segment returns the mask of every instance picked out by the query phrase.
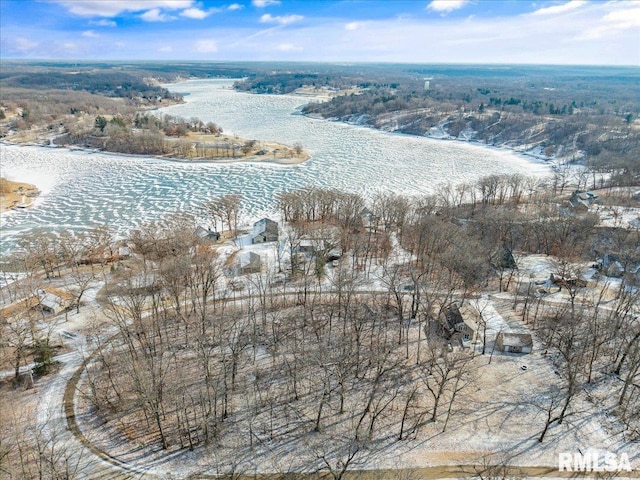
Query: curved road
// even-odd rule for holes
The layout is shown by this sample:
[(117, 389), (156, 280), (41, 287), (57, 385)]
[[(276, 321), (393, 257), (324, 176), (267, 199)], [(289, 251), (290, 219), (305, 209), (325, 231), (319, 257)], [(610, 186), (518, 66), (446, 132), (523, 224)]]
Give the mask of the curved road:
[[(138, 465), (122, 461), (95, 446), (80, 428), (75, 415), (75, 396), (86, 365), (98, 352), (94, 351), (87, 355), (82, 353), (88, 348), (82, 337), (73, 339), (75, 351), (55, 358), (64, 365), (57, 375), (40, 393), (42, 400), (39, 405), (38, 426), (44, 429), (47, 436), (65, 447), (65, 451), (70, 454), (79, 471), (76, 478), (97, 479), (153, 479), (180, 478), (171, 474), (161, 475), (150, 472), (154, 465)], [(493, 473), (488, 472), (489, 466), (470, 463), (456, 466), (445, 465), (389, 471), (389, 475), (411, 478), (433, 479), (454, 478), (480, 478), (479, 474), (486, 478), (498, 475), (502, 478), (509, 477), (583, 478), (596, 475), (577, 472), (559, 472), (556, 466), (509, 466), (506, 470), (501, 466), (496, 466)], [(613, 477), (611, 473), (605, 473), (606, 478), (640, 478), (640, 469)], [(215, 475), (198, 474), (186, 478), (210, 479), (219, 478)], [(385, 478), (384, 471), (372, 472), (371, 478)], [(358, 291), (357, 294), (380, 294), (380, 291)], [(359, 478), (367, 478), (366, 472), (360, 472)], [(249, 297), (237, 297), (234, 301), (240, 301)], [(285, 295), (299, 295), (299, 292), (292, 292)], [(281, 297), (283, 293), (272, 295)], [(308, 478), (316, 478), (312, 474)], [(468, 459), (472, 462), (478, 459)]]

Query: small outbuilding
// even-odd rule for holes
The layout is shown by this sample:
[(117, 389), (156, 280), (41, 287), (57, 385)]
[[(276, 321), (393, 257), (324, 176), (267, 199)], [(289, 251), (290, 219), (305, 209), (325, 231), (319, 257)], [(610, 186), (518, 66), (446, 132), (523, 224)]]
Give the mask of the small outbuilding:
[(254, 252), (244, 252), (238, 255), (239, 269), (239, 273), (243, 275), (247, 274), (258, 273), (261, 271), (261, 259), (260, 255)]
[(304, 238), (306, 239), (301, 239), (294, 249), (294, 253), (303, 254), (308, 256), (312, 256), (316, 254), (316, 244), (313, 240)]
[(37, 296), (39, 300), (39, 306), (44, 312), (56, 315), (63, 312), (68, 309), (73, 305), (75, 296), (63, 290), (51, 287), (44, 289), (37, 290)]
[(496, 341), (496, 347), (501, 351), (508, 353), (531, 353), (533, 345), (532, 337), (530, 333), (502, 332), (498, 334)]
[(254, 223), (251, 238), (253, 244), (279, 241), (278, 240), (279, 233), (278, 228), (278, 223), (268, 218), (264, 218)]

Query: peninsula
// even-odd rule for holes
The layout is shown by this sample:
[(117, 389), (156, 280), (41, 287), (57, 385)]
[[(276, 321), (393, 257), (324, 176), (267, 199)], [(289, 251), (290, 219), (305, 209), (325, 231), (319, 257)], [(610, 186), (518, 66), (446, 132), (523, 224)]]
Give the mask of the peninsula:
[(0, 213), (3, 213), (14, 208), (22, 208), (30, 206), (34, 197), (36, 197), (40, 193), (36, 186), (28, 183), (13, 181), (4, 178), (0, 178)]
[(259, 162), (265, 161), (283, 164), (294, 164), (303, 162), (310, 158), (301, 145), (288, 146), (269, 141), (245, 139), (230, 135), (223, 135), (223, 129), (211, 121), (206, 123), (196, 118), (186, 119), (169, 116), (155, 116), (150, 111), (157, 108), (183, 102), (183, 97), (162, 87), (157, 83), (180, 79), (180, 72), (174, 72), (172, 76), (151, 76), (155, 72), (122, 70), (115, 68), (95, 68), (60, 65), (44, 68), (22, 65), (5, 65), (7, 74), (0, 83), (3, 89), (0, 111), (0, 139), (13, 143), (84, 148), (116, 153), (150, 156), (188, 162), (202, 162), (225, 163), (243, 161)]

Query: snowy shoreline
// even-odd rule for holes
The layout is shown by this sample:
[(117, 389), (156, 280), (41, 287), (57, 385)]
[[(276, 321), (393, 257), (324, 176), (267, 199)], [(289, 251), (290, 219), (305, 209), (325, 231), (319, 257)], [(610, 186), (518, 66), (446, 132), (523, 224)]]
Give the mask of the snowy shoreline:
[[(454, 141), (464, 144), (470, 144), (496, 151), (507, 152), (515, 154), (529, 161), (536, 159), (531, 163), (539, 164), (550, 165), (556, 162), (556, 158), (543, 155), (542, 152), (535, 152), (536, 148), (527, 150), (505, 145), (491, 145), (473, 138), (465, 139), (454, 137), (444, 132), (439, 125), (437, 127), (444, 133), (440, 136), (436, 135), (432, 135), (427, 132), (422, 135), (418, 135), (396, 131), (391, 131), (362, 123), (345, 120), (336, 117), (330, 118), (325, 118), (318, 114), (313, 113), (305, 114), (301, 112), (302, 108), (309, 103), (300, 106), (293, 114), (302, 116), (310, 119), (336, 123), (373, 130), (390, 134), (405, 136), (413, 138), (425, 138), (436, 140)], [(225, 88), (238, 94), (244, 94), (252, 96), (257, 96), (292, 97), (305, 99), (311, 101), (314, 97), (322, 101), (326, 101), (325, 97), (319, 96), (315, 97), (308, 95), (300, 95), (292, 93), (284, 94), (263, 94), (236, 90), (233, 86)], [(193, 78), (191, 79), (181, 79), (177, 82), (163, 84), (162, 86), (169, 89), (176, 85), (197, 81), (208, 81), (212, 79), (204, 78)], [(230, 81), (242, 80), (240, 79), (227, 79)]]
[[(550, 157), (536, 151), (540, 147), (535, 147), (527, 150), (523, 146), (513, 147), (504, 144), (498, 145), (490, 145), (474, 138), (468, 138), (466, 139), (452, 136), (448, 134), (439, 126), (432, 128), (438, 128), (442, 133), (441, 135), (431, 134), (427, 132), (421, 135), (389, 130), (362, 123), (345, 120), (335, 117), (325, 118), (318, 114), (312, 113), (306, 114), (298, 113), (307, 118), (329, 122), (333, 122), (356, 127), (365, 128), (390, 134), (395, 135), (405, 136), (413, 138), (426, 138), (439, 141), (454, 142), (465, 144), (470, 144), (496, 151), (509, 152), (524, 158), (528, 161), (537, 160), (531, 163), (549, 165), (554, 166), (558, 160), (554, 157)], [(250, 93), (248, 92), (237, 92), (240, 93)]]

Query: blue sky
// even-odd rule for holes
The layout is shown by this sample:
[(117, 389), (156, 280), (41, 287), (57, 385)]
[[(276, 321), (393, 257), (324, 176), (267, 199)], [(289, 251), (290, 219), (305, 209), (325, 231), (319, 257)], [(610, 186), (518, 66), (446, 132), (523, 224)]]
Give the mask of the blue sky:
[(0, 59), (144, 60), (245, 61), (312, 61), (357, 62), (577, 64), (608, 65), (640, 65), (640, 0), (601, 1), (451, 0), (230, 0), (226, 2), (185, 0), (0, 0)]

